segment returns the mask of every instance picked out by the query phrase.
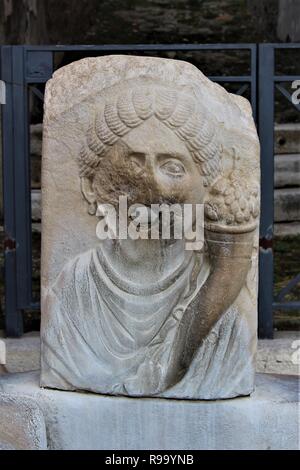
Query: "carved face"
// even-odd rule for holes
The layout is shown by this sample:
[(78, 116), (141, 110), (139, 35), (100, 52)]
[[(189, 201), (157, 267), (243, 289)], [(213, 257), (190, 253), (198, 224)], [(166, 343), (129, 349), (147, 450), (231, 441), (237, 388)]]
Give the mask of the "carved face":
[(204, 109), (202, 103), (198, 103), (193, 92), (184, 88), (168, 87), (145, 81), (140, 87), (124, 86), (122, 90), (107, 90), (107, 97), (103, 107), (99, 107), (87, 131), (86, 138), (81, 149), (78, 159), (82, 190), (84, 196), (90, 204), (89, 212), (93, 215), (96, 204), (113, 204), (117, 207), (120, 196), (126, 196), (129, 205), (203, 203), (205, 191), (219, 175), (221, 170), (221, 148), (216, 135), (217, 126), (214, 117)]
[(203, 201), (204, 191), (202, 179), (197, 166), (185, 145), (172, 131), (161, 124), (156, 118), (152, 118), (131, 132), (122, 139), (127, 147), (128, 154), (125, 157), (132, 163), (141, 174), (145, 173), (147, 178), (151, 183), (155, 189), (154, 195), (158, 200), (162, 200), (186, 203), (199, 203)]
[(173, 132), (161, 123), (154, 116), (130, 132), (114, 145), (111, 152), (102, 160), (93, 177), (84, 178), (83, 191), (85, 196), (89, 201), (93, 200), (100, 204), (105, 202), (117, 204), (119, 195), (127, 195), (129, 204), (142, 204), (146, 205), (160, 203), (203, 203), (205, 189), (203, 185), (203, 180), (198, 167), (183, 141), (178, 138)]

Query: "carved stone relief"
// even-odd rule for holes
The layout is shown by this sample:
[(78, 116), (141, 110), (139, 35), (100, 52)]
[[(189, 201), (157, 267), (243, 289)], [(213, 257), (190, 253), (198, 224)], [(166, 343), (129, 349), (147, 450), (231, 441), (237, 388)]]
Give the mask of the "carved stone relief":
[[(214, 399), (250, 394), (253, 389), (254, 363), (256, 345), (257, 249), (259, 205), (259, 144), (249, 104), (244, 98), (232, 95), (210, 81), (192, 65), (182, 61), (144, 57), (108, 56), (81, 60), (59, 70), (47, 84), (44, 126), (43, 161), (42, 334), (42, 386), (67, 390), (80, 390), (119, 395)], [(108, 203), (117, 209), (120, 198), (125, 196), (129, 207), (143, 205), (148, 209), (154, 204), (204, 205), (204, 245), (187, 251), (184, 239), (108, 239), (100, 241), (96, 235), (97, 222), (104, 214), (98, 208)]]

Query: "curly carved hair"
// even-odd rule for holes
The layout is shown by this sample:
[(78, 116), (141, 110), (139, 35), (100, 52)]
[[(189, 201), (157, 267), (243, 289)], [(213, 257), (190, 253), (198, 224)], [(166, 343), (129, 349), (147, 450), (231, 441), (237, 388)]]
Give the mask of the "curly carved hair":
[(168, 88), (161, 85), (152, 85), (126, 89), (117, 96), (107, 101), (104, 107), (104, 111), (96, 112), (95, 118), (88, 129), (85, 143), (80, 152), (78, 160), (80, 176), (92, 177), (101, 160), (115, 143), (126, 134), (153, 116), (173, 131), (186, 145), (204, 178), (204, 185), (209, 186), (221, 172), (221, 147), (216, 137), (217, 124), (212, 116), (207, 117), (206, 110), (197, 105), (195, 97), (185, 91), (179, 91), (174, 88)]

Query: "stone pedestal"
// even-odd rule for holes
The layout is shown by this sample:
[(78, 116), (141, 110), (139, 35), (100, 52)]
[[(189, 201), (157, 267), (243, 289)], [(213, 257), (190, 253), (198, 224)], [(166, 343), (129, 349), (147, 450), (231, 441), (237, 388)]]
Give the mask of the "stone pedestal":
[[(197, 401), (165, 399), (115, 397), (83, 393), (40, 389), (38, 385), (39, 372), (8, 374), (0, 378), (0, 391), (4, 396), (19, 400), (30, 399), (41, 409), (44, 416), (48, 439), (48, 448), (53, 449), (98, 449), (127, 450), (153, 449), (157, 450), (172, 449), (194, 450), (199, 449), (222, 450), (253, 449), (297, 449), (299, 445), (298, 412), (298, 379), (294, 376), (282, 376), (267, 374), (257, 374), (256, 379), (256, 390), (251, 396), (226, 400), (210, 401)], [(8, 421), (2, 413), (0, 417), (0, 439)], [(43, 435), (39, 441), (43, 443)], [(16, 419), (13, 414), (10, 419)]]

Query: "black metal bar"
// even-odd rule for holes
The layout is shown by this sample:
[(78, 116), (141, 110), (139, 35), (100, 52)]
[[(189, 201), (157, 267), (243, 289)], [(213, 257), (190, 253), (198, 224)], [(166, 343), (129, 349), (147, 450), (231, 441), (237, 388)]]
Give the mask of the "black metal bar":
[(245, 91), (247, 90), (248, 86), (248, 84), (245, 84), (241, 86), (236, 93), (238, 95), (242, 96)]
[(259, 270), (259, 300), (258, 298), (259, 312), (258, 329), (260, 338), (273, 338), (273, 311), (272, 307), (273, 297), (273, 230), (274, 208), (274, 87), (273, 83), (274, 67), (274, 50), (273, 46), (262, 44), (259, 48), (258, 89), (258, 125), (261, 147), (261, 208), (260, 231)]
[(53, 67), (54, 53), (51, 51), (40, 50), (34, 51), (27, 51), (24, 47), (25, 70), (25, 74), (27, 78), (27, 82), (36, 83), (40, 78), (44, 82), (50, 79), (52, 75), (53, 71)]
[(300, 76), (298, 75), (276, 75), (273, 78), (275, 83), (276, 82), (289, 82), (293, 81), (298, 80), (300, 79)]
[[(300, 273), (298, 273), (295, 277), (290, 280), (286, 286), (282, 288), (275, 298), (275, 302), (278, 304), (282, 301), (289, 292), (299, 283), (300, 283)], [(299, 305), (300, 307), (300, 303), (299, 301)]]
[(40, 302), (32, 302), (28, 308), (28, 310), (39, 311), (40, 309)]
[(274, 310), (300, 310), (300, 301), (291, 301), (289, 302), (273, 302), (273, 304), (272, 305)]
[(275, 84), (276, 88), (290, 103), (293, 106), (299, 111), (300, 111), (300, 105), (298, 104), (294, 104), (292, 100), (292, 96), (290, 94), (284, 87), (279, 84)]
[(43, 102), (44, 100), (44, 95), (40, 90), (33, 86), (32, 87), (31, 85), (30, 90), (37, 98)]
[[(208, 76), (209, 79), (215, 82), (230, 83), (250, 83), (254, 80), (251, 76), (245, 75), (243, 76)], [(52, 77), (47, 76), (43, 77), (38, 77), (26, 76), (25, 80), (28, 85), (32, 84), (44, 83)]]
[(234, 82), (240, 83), (239, 82), (243, 83), (244, 82), (248, 83), (249, 81), (251, 84), (252, 80), (252, 76), (248, 76), (246, 75), (244, 76), (208, 76), (209, 79), (216, 82), (223, 82), (227, 83)]
[(31, 211), (30, 188), (30, 177), (29, 146), (28, 135), (29, 131), (28, 114), (28, 101), (27, 88), (24, 81), (24, 48), (21, 46), (12, 46), (13, 83), (12, 87), (13, 93), (13, 111), (14, 139), (15, 183), (15, 192), (16, 234), (16, 251), (17, 285), (18, 291), (17, 300), (18, 308), (23, 309), (27, 307), (31, 301), (31, 275), (32, 271), (31, 248)]
[(258, 56), (257, 51), (257, 45), (252, 45), (251, 48), (251, 103), (253, 112), (253, 116), (256, 123), (257, 121), (257, 67), (258, 65), (257, 60)]
[(275, 49), (299, 49), (299, 43), (266, 43), (266, 46), (272, 47)]
[(250, 50), (257, 46), (251, 43), (235, 44), (230, 44), (216, 43), (214, 44), (131, 44), (125, 45), (121, 44), (101, 45), (58, 45), (50, 46), (52, 45), (44, 46), (24, 46), (26, 51), (41, 51), (64, 52), (75, 52), (98, 51), (109, 52), (124, 51), (128, 52), (133, 51), (188, 51), (211, 50)]
[(17, 337), (22, 335), (23, 329), (22, 314), (17, 304), (17, 298), (18, 286), (16, 281), (17, 277), (16, 246), (16, 211), (15, 162), (14, 153), (15, 147), (14, 124), (14, 113), (13, 68), (13, 55), (11, 46), (1, 46), (1, 79), (6, 83), (6, 104), (2, 106), (2, 138), (3, 182), (3, 201), (4, 223), (5, 237), (4, 241), (5, 279), (5, 319), (6, 333), (8, 336)]

